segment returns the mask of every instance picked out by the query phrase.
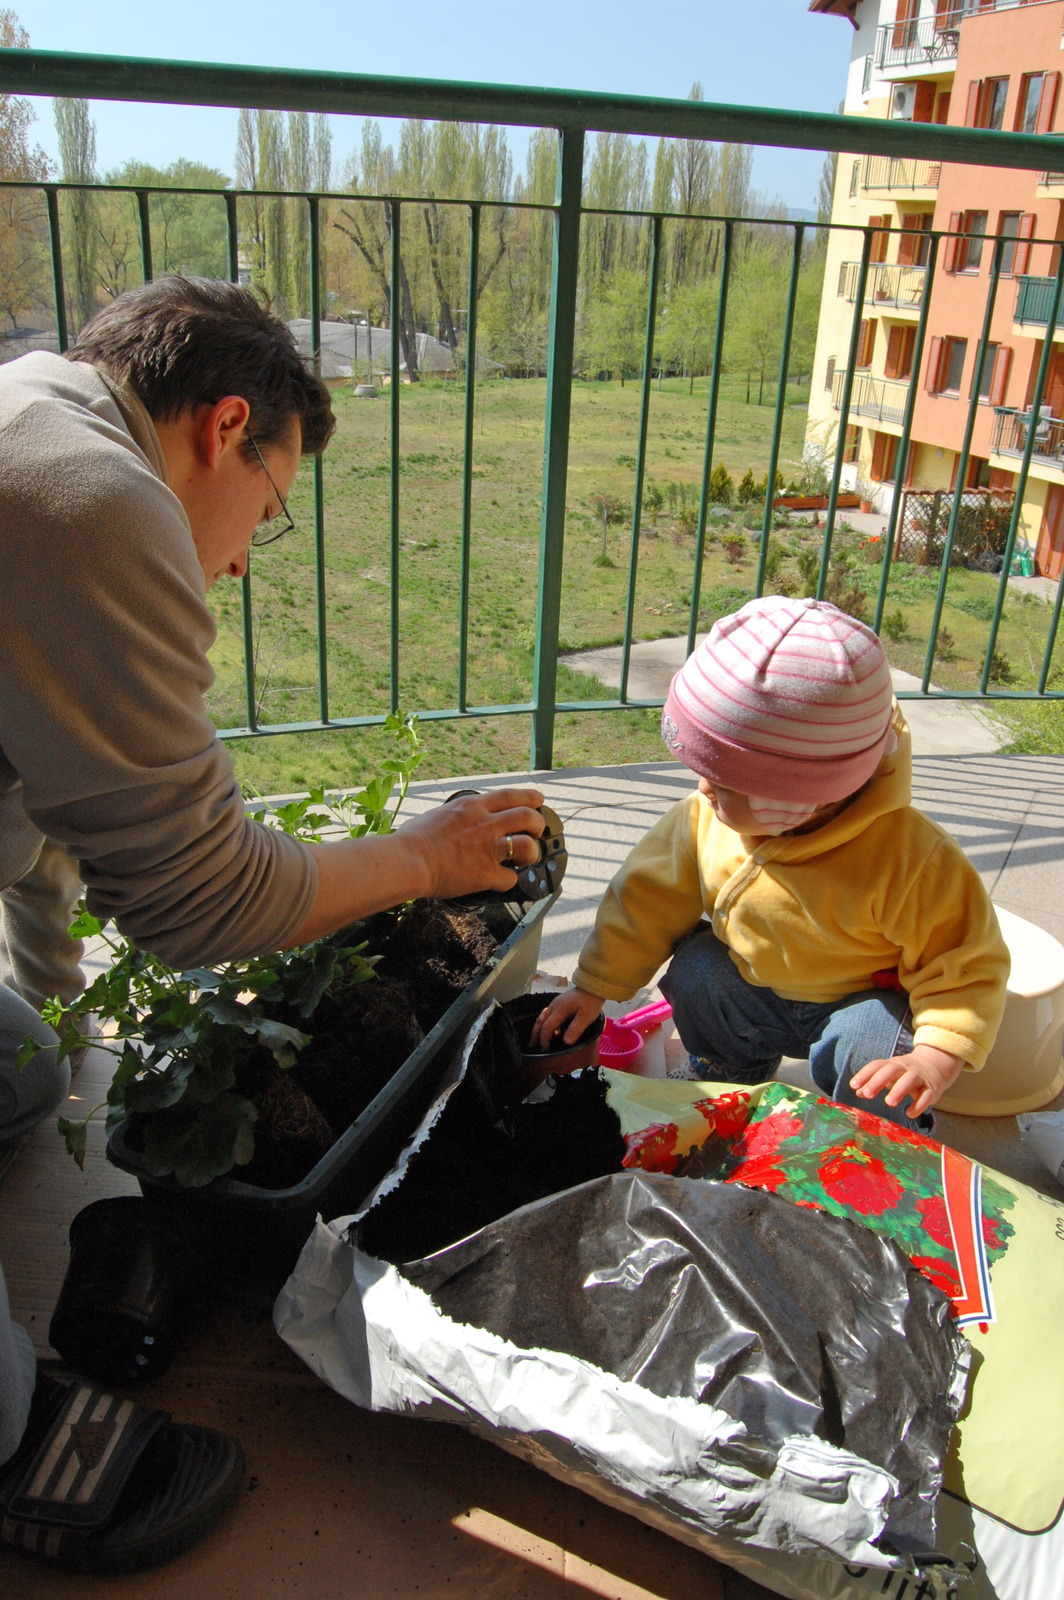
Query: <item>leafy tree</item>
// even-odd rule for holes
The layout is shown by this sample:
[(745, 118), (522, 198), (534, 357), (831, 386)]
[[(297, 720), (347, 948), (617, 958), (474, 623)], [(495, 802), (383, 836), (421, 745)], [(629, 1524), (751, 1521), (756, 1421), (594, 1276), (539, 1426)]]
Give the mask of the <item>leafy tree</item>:
[[(71, 303), (78, 329), (92, 317), (96, 310), (95, 215), (95, 196), (85, 187), (66, 192), (65, 203), (73, 263)], [(63, 182), (87, 186), (96, 184), (96, 135), (86, 99), (57, 99), (53, 102), (55, 121), (59, 142)]]
[(712, 472), (708, 484), (708, 498), (711, 504), (730, 505), (733, 499), (734, 483), (723, 462), (719, 462)]
[(623, 388), (626, 372), (641, 369), (645, 350), (647, 283), (642, 273), (629, 269), (623, 269), (614, 273), (611, 279), (603, 284), (599, 294), (590, 307), (584, 342), (585, 357), (591, 371), (619, 372)]
[[(15, 330), (20, 313), (45, 302), (48, 290), (46, 213), (42, 194), (32, 190), (0, 189), (0, 310)], [(27, 131), (36, 116), (30, 100), (0, 93), (0, 179), (39, 181), (49, 177), (49, 162), (39, 146), (30, 149)], [(0, 9), (0, 47), (27, 48), (30, 40), (11, 10)]]
[(669, 366), (677, 366), (689, 377), (689, 394), (693, 394), (695, 374), (708, 370), (712, 362), (714, 346), (719, 289), (718, 279), (706, 277), (700, 281), (680, 286), (670, 295), (662, 322), (661, 345), (663, 359)]
[[(288, 265), (288, 302), (295, 315), (309, 314), (309, 210), (305, 200), (295, 199), (287, 202), (290, 251)], [(312, 188), (311, 134), (310, 117), (306, 112), (289, 112), (287, 116), (286, 141), (284, 155), (285, 185), (288, 189), (306, 192)]]

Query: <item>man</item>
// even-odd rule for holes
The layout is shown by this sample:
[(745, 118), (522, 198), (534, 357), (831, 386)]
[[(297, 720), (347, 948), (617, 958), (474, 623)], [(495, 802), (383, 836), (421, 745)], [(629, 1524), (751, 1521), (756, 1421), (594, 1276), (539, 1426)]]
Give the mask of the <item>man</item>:
[[(288, 329), (249, 291), (221, 281), (173, 277), (121, 295), (87, 325), (67, 359), (38, 351), (0, 368), (0, 903), (0, 1152), (58, 1106), (69, 1082), (38, 1009), (45, 998), (80, 993), (79, 948), (65, 931), (83, 882), (90, 910), (172, 965), (207, 965), (303, 943), (400, 901), (513, 886), (511, 867), (536, 859), (541, 794), (528, 788), (470, 797), (409, 822), (393, 835), (308, 846), (247, 818), (230, 759), (203, 707), (215, 627), (204, 596), (217, 580), (245, 573), (250, 543), (275, 535), (302, 455), (323, 451), (335, 426), (326, 388), (301, 360)], [(73, 1400), (34, 1378), (27, 1337), (11, 1323), (0, 1277), (0, 1504), (9, 1499), (1, 1537), (44, 1550), (39, 1507), (20, 1523), (10, 1506), (12, 1472), (65, 1426)], [(185, 1531), (215, 1518), (239, 1485), (239, 1463), (210, 1436), (191, 1445), (185, 1428), (179, 1449), (213, 1456), (202, 1516), (181, 1512)], [(111, 1526), (86, 1555), (84, 1537), (51, 1539), (55, 1558), (115, 1571), (124, 1537)], [(178, 1449), (169, 1425), (129, 1481), (154, 1495)], [(20, 1075), (14, 1055), (28, 1032), (46, 1046)]]

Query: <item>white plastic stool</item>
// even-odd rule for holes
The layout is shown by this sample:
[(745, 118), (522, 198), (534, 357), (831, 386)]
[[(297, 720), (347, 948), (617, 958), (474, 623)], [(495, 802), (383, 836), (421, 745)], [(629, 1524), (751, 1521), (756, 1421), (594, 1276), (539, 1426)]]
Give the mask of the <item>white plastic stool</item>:
[(1041, 1109), (1050, 1103), (1064, 1086), (1064, 1065), (1060, 1056), (1064, 1039), (1064, 948), (1052, 935), (1005, 909), (995, 908), (1012, 963), (1004, 1015), (997, 1040), (984, 1068), (979, 1073), (963, 1072), (938, 1105), (943, 1112), (972, 1116), (1001, 1117)]

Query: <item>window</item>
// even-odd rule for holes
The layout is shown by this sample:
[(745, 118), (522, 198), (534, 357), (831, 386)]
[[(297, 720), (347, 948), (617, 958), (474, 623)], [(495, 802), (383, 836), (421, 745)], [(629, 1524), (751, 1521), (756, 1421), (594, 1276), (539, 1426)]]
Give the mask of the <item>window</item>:
[(1015, 125), (1016, 131), (1031, 133), (1047, 133), (1052, 130), (1060, 79), (1060, 73), (1037, 73), (1025, 75), (1021, 80)]
[(970, 211), (961, 214), (961, 231), (964, 237), (957, 241), (956, 263), (955, 270), (959, 272), (978, 272), (980, 265), (983, 246), (983, 239), (987, 231), (988, 213)]
[(825, 385), (825, 390), (830, 392), (833, 387), (833, 383), (836, 365), (836, 357), (833, 356), (828, 359), (826, 366)]
[(963, 339), (936, 336), (932, 338), (925, 379), (925, 387), (931, 394), (959, 395), (967, 346), (967, 341)]
[(898, 448), (898, 440), (895, 436), (873, 431), (873, 447), (870, 474), (872, 480), (887, 483), (893, 483), (895, 479)]
[(866, 368), (871, 365), (874, 348), (877, 323), (876, 319), (866, 319), (861, 321), (856, 364), (857, 368)]
[(970, 81), (969, 95), (965, 126), (1000, 130), (1003, 126), (1009, 79), (1005, 77)]
[(896, 325), (890, 328), (884, 371), (887, 378), (907, 379), (911, 376), (916, 329), (911, 325)]
[(978, 396), (981, 401), (989, 402), (992, 390), (994, 369), (1000, 347), (998, 343), (988, 343), (981, 372), (978, 378)]
[(860, 448), (861, 430), (859, 426), (850, 423), (846, 430), (843, 451), (843, 462), (848, 463), (854, 463), (858, 461)]

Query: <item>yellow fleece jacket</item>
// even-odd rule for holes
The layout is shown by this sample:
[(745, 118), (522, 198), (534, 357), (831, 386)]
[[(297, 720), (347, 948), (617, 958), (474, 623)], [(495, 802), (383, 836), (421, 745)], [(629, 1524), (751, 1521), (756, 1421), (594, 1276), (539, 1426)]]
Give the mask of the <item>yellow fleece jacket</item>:
[(916, 1041), (960, 1055), (971, 1070), (983, 1067), (1002, 1019), (1010, 960), (993, 907), (974, 867), (946, 831), (911, 806), (911, 738), (900, 712), (895, 710), (898, 749), (884, 760), (868, 788), (826, 825), (802, 836), (741, 836), (716, 818), (707, 800), (697, 792), (677, 803), (633, 850), (607, 890), (572, 981), (581, 989), (606, 999), (626, 1000), (651, 978), (705, 913), (745, 980), (792, 1000), (825, 1003), (875, 987), (872, 975), (894, 968), (911, 1001)]

